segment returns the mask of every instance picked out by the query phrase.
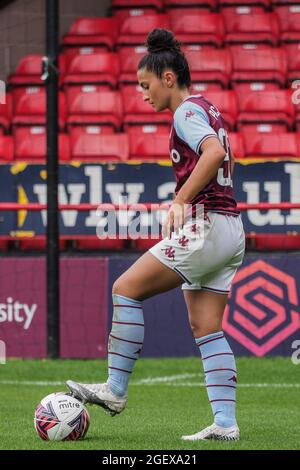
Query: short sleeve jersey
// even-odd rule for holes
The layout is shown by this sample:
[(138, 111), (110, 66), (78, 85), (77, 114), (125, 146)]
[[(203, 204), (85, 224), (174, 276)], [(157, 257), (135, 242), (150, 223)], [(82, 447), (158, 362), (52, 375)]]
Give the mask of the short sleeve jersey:
[(234, 215), (239, 215), (233, 193), (232, 181), (230, 172), (231, 164), (231, 154), (227, 134), (224, 127), (224, 122), (219, 110), (201, 95), (187, 97), (176, 110), (174, 114), (170, 137), (170, 154), (177, 183), (175, 193), (177, 193), (189, 177), (201, 156), (201, 144), (210, 137), (217, 137), (227, 152), (223, 162), (214, 178), (198, 193), (190, 203), (195, 204), (204, 204), (204, 211), (209, 211)]

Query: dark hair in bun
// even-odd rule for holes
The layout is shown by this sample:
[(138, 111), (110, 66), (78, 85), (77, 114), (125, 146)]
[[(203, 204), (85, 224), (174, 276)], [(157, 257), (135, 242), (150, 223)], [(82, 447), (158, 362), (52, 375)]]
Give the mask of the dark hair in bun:
[(161, 78), (163, 71), (168, 68), (173, 70), (177, 77), (177, 81), (180, 88), (189, 87), (191, 83), (191, 80), (189, 68), (186, 58), (180, 47), (180, 43), (177, 41), (172, 32), (165, 29), (159, 29), (157, 28), (150, 32), (147, 38), (146, 44), (148, 52), (148, 54), (142, 58), (138, 66), (138, 70), (145, 67), (148, 71), (155, 73), (160, 78)]

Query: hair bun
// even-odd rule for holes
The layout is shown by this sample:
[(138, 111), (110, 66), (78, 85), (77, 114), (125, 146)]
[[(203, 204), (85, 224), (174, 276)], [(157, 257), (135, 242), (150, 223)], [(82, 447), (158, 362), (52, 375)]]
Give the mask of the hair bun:
[(175, 38), (172, 32), (165, 29), (157, 28), (150, 32), (147, 38), (146, 46), (149, 53), (156, 53), (164, 51), (171, 51), (181, 53), (180, 44)]

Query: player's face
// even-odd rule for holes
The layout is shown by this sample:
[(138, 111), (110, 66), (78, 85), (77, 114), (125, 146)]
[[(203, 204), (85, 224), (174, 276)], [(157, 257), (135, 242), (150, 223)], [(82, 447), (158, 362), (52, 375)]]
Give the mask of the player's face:
[(148, 102), (156, 111), (163, 111), (169, 107), (170, 97), (170, 89), (167, 84), (163, 74), (162, 78), (157, 77), (157, 75), (152, 72), (149, 72), (145, 67), (137, 72), (138, 81), (142, 89), (144, 101)]

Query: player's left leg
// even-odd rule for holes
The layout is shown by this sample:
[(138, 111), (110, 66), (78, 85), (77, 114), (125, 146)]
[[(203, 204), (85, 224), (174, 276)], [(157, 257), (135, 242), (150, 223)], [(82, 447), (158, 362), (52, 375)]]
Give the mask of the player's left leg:
[(235, 359), (232, 351), (226, 339), (222, 330), (222, 319), (228, 295), (206, 290), (184, 290), (184, 295), (188, 310), (190, 324), (196, 343), (199, 348), (202, 359), (208, 396), (212, 409), (214, 417), (214, 421), (213, 425), (193, 435), (181, 437), (185, 440), (217, 439), (224, 440), (239, 440), (239, 430), (237, 426), (235, 413), (236, 397), (236, 387), (237, 379)]
[(144, 335), (144, 322), (142, 300), (162, 292), (175, 288), (183, 283), (183, 279), (174, 271), (159, 260), (148, 251), (140, 258), (113, 284), (113, 302), (114, 310), (112, 328), (109, 338), (108, 353), (109, 376), (107, 382), (103, 384), (83, 384), (68, 380), (67, 384), (74, 396), (86, 402), (97, 404), (102, 407), (112, 415), (119, 413), (126, 407), (128, 383), (136, 361), (139, 357), (143, 345)]

